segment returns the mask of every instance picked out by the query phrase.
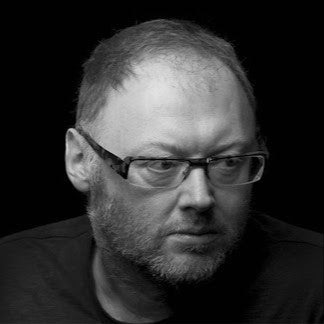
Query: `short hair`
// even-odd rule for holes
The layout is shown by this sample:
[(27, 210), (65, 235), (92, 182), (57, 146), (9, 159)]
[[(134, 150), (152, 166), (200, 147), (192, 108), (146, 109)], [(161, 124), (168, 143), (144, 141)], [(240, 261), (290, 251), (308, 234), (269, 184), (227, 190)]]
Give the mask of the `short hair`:
[(105, 105), (109, 90), (116, 90), (120, 88), (126, 78), (134, 74), (134, 66), (147, 58), (156, 56), (160, 54), (176, 53), (185, 54), (190, 52), (208, 59), (216, 58), (232, 71), (242, 86), (254, 111), (256, 106), (253, 90), (244, 70), (235, 53), (233, 46), (222, 38), (217, 36), (210, 31), (190, 21), (158, 19), (145, 22), (123, 29), (110, 38), (102, 41), (95, 49), (90, 57), (83, 65), (84, 71), (83, 78), (80, 86), (76, 117), (76, 125), (86, 124), (95, 120), (101, 108)]

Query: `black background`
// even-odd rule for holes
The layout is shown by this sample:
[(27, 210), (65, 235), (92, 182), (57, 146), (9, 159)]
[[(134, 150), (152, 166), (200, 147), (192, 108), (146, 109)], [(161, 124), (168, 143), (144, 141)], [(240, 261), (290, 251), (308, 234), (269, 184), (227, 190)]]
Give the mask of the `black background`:
[(66, 129), (73, 125), (77, 93), (82, 71), (81, 66), (101, 39), (111, 36), (116, 30), (147, 20), (157, 18), (179, 18), (192, 20), (214, 31), (233, 43), (254, 87), (259, 106), (263, 130), (268, 139), (268, 145), (271, 155), (266, 176), (256, 187), (256, 204), (257, 208), (278, 218), (303, 227), (323, 232), (322, 191), (319, 176), (322, 172), (320, 126), (315, 126), (315, 122), (322, 119), (322, 105), (320, 84), (318, 51), (322, 42), (316, 8), (302, 6), (285, 8), (266, 5), (257, 8), (219, 7), (216, 1), (215, 6), (175, 8), (171, 6), (131, 8), (126, 4), (117, 10), (112, 4), (80, 8), (81, 4), (76, 8), (27, 6), (3, 10), (2, 15), (6, 20), (3, 27), (2, 52), (5, 56), (1, 64), (3, 85), (2, 116), (2, 159), (4, 163), (2, 181), (2, 235), (84, 214), (85, 198), (72, 187), (66, 176), (64, 164), (64, 139)]

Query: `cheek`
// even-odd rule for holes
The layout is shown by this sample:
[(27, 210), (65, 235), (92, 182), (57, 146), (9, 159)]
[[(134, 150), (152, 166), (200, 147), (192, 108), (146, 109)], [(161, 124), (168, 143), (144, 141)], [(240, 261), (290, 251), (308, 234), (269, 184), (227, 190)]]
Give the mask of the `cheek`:
[(129, 197), (129, 202), (136, 210), (145, 209), (146, 213), (149, 217), (148, 221), (152, 223), (152, 226), (160, 227), (166, 222), (173, 209), (176, 204), (176, 200), (174, 195), (168, 190), (163, 191), (161, 190), (143, 189), (145, 190), (140, 189), (135, 191), (137, 192)]
[(224, 215), (227, 219), (236, 219), (244, 217), (249, 207), (251, 196), (251, 186), (244, 186), (240, 187), (216, 190), (215, 195), (216, 204), (218, 209), (221, 210)]
[(141, 196), (137, 191), (134, 199), (134, 195), (119, 195), (116, 199), (115, 210), (110, 214), (111, 218), (108, 222), (107, 235), (113, 237), (113, 244), (124, 251), (133, 255), (148, 255), (160, 249), (163, 243), (163, 234), (166, 221), (168, 218), (170, 206), (163, 195), (153, 195), (153, 194)]
[[(175, 196), (170, 190), (166, 190), (138, 187), (131, 185), (126, 181), (109, 169), (107, 169), (108, 177), (107, 174), (103, 181), (104, 185), (101, 186), (100, 191), (105, 192), (99, 198), (103, 204), (107, 203), (109, 199), (113, 199), (118, 202), (117, 205), (124, 210), (119, 210), (119, 213), (115, 213), (114, 218), (122, 217), (118, 221), (125, 226), (124, 228), (133, 233), (140, 232), (143, 237), (149, 235), (152, 237), (156, 236), (165, 223), (173, 208), (175, 203)], [(115, 218), (112, 222), (116, 223)], [(120, 214), (119, 216), (115, 214)]]

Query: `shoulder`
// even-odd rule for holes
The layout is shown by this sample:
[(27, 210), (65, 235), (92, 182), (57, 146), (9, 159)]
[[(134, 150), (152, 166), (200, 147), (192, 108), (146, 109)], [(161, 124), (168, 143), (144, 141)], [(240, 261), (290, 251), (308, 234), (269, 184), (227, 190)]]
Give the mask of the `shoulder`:
[(297, 319), (303, 319), (309, 321), (316, 321), (323, 316), (323, 277), (324, 273), (323, 266), (323, 234), (312, 231), (295, 226), (265, 215), (258, 215), (253, 220), (264, 240), (262, 252), (262, 261), (255, 285), (252, 290), (259, 296), (260, 300), (267, 301), (267, 304), (273, 313), (280, 312), (280, 308), (285, 309), (284, 313)]
[(81, 216), (79, 217), (73, 218), (54, 223), (49, 224), (37, 227), (32, 229), (26, 230), (13, 234), (0, 238), (0, 247), (6, 246), (6, 245), (20, 240), (27, 239), (46, 239), (54, 237), (74, 237), (79, 235), (90, 230), (90, 226), (88, 218), (85, 216)]
[(16, 276), (26, 276), (29, 272), (33, 277), (33, 274), (39, 273), (41, 268), (43, 271), (45, 268), (50, 269), (58, 260), (65, 261), (77, 260), (81, 253), (82, 248), (85, 250), (89, 249), (91, 234), (91, 229), (87, 217), (83, 216), (42, 226), (27, 230), (4, 237), (0, 239), (0, 261), (1, 259), (0, 274), (3, 276), (13, 278)]
[(22, 318), (28, 319), (32, 322), (37, 322), (35, 318), (44, 322), (48, 322), (48, 316), (59, 316), (64, 313), (68, 316), (77, 311), (74, 306), (82, 303), (88, 290), (88, 271), (92, 242), (91, 228), (87, 217), (83, 216), (20, 232), (0, 239), (0, 281), (1, 291), (0, 316), (11, 319), (17, 319), (17, 322), (23, 322)]
[(10, 269), (10, 272), (17, 271), (22, 272), (28, 269), (33, 270), (32, 268), (36, 267), (42, 262), (46, 262), (58, 258), (67, 258), (81, 250), (77, 247), (84, 242), (84, 246), (89, 245), (91, 234), (91, 228), (87, 217), (83, 216), (30, 229), (4, 237), (0, 239), (0, 255), (1, 265), (0, 269)]
[(266, 260), (275, 266), (278, 265), (283, 272), (286, 269), (293, 270), (293, 273), (301, 272), (323, 276), (323, 242), (324, 238), (323, 234), (299, 227), (284, 222), (266, 215), (257, 215), (253, 220), (262, 234), (264, 242)]
[(44, 262), (58, 258), (67, 258), (81, 250), (77, 247), (84, 242), (85, 245), (89, 245), (91, 234), (91, 228), (87, 217), (82, 216), (54, 223), (27, 230), (4, 237), (0, 239), (0, 251), (1, 269), (6, 269), (10, 268), (11, 272), (16, 271), (22, 272), (30, 268), (36, 267), (41, 261)]
[(316, 248), (323, 249), (323, 234), (299, 227), (285, 222), (270, 216), (263, 214), (254, 214), (252, 217), (254, 221), (264, 234), (268, 241), (274, 243), (287, 242), (294, 243), (302, 245), (311, 246)]

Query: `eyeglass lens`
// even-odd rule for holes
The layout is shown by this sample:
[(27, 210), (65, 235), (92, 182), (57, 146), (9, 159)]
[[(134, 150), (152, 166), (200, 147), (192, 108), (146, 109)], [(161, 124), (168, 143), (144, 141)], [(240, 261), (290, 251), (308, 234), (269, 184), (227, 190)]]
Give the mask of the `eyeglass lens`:
[[(189, 162), (172, 160), (136, 160), (131, 162), (128, 173), (128, 181), (134, 185), (151, 188), (168, 188), (178, 186), (184, 179), (188, 173), (190, 168)], [(234, 157), (214, 160), (209, 163), (208, 168), (208, 176), (209, 180), (213, 185), (232, 186), (251, 183), (257, 181), (261, 178), (264, 166), (264, 157), (260, 155), (261, 156), (252, 156)]]

